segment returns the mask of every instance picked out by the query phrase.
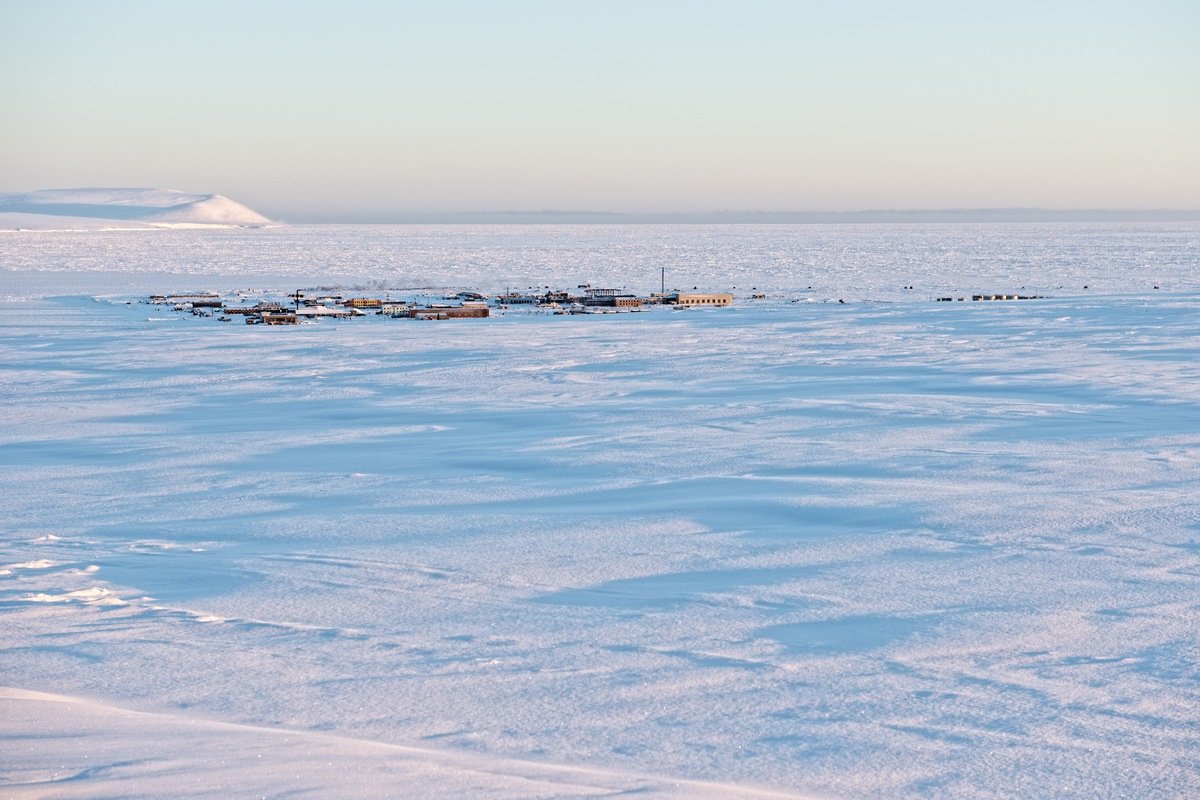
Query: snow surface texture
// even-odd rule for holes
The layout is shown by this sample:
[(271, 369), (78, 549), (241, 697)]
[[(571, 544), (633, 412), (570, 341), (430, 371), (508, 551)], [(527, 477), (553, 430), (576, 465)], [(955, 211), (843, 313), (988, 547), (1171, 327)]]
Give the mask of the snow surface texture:
[(68, 231), (247, 226), (255, 227), (272, 224), (267, 218), (224, 196), (217, 194), (190, 194), (172, 190), (152, 189), (90, 188), (50, 190), (13, 194), (0, 194), (0, 230), (43, 230)]
[[(1195, 226), (964, 226), (560, 228), (304, 228), (256, 231), (14, 235), (0, 240), (4, 303), (0, 304), (0, 625), (0, 794), (6, 797), (290, 795), (561, 797), (643, 792), (646, 796), (1017, 797), (1187, 797), (1200, 795), (1200, 337), (1200, 230)], [(656, 290), (660, 262), (671, 284), (737, 290), (736, 308), (599, 317), (515, 317), (435, 324), (370, 318), (281, 329), (226, 325), (91, 295), (297, 284), (478, 287), (592, 281)], [(1052, 298), (1009, 303), (933, 302), (940, 294), (1021, 288)]]

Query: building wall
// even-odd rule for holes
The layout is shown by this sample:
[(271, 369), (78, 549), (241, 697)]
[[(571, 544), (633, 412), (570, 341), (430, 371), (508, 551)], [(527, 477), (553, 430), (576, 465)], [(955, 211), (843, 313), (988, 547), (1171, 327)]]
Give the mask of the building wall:
[(703, 294), (691, 293), (681, 293), (676, 296), (674, 303), (677, 305), (692, 306), (728, 306), (732, 304), (733, 299), (733, 295), (728, 293), (707, 293)]

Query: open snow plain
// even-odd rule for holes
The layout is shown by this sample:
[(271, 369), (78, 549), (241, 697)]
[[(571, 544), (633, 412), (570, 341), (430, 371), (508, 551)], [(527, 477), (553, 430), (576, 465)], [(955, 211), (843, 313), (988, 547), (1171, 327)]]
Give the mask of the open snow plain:
[[(0, 235), (0, 795), (7, 797), (313, 796), (446, 797), (1197, 797), (1200, 780), (1200, 225), (880, 226), (317, 227), (221, 232), (181, 231)], [(736, 308), (589, 317), (516, 316), (437, 324), (376, 318), (285, 328), (219, 324), (124, 301), (125, 296), (182, 290), (333, 285), (482, 288), (591, 282), (656, 290), (661, 265), (673, 285), (735, 291)], [(1025, 290), (1046, 300), (934, 303), (937, 295)]]

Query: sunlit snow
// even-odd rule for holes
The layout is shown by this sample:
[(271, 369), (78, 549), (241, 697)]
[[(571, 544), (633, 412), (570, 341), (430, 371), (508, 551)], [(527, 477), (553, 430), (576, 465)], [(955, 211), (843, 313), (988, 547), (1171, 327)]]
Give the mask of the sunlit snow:
[[(654, 797), (1182, 797), (1200, 794), (1200, 225), (999, 225), (307, 227), (255, 230), (0, 234), (0, 625), (0, 786), (5, 797), (192, 796), (574, 797), (641, 792)], [(346, 287), (365, 292), (593, 284), (657, 291), (665, 267), (668, 287), (734, 292), (734, 308), (580, 317), (510, 314), (477, 321), (415, 322), (376, 317), (275, 328), (215, 323), (138, 302), (151, 292)], [(941, 295), (1024, 291), (1046, 299), (1015, 302), (936, 302)]]
[(0, 194), (0, 231), (45, 231), (66, 232), (225, 227), (232, 226), (256, 227), (271, 224), (270, 220), (245, 206), (219, 194), (194, 194), (165, 189), (87, 188), (83, 189), (59, 189)]

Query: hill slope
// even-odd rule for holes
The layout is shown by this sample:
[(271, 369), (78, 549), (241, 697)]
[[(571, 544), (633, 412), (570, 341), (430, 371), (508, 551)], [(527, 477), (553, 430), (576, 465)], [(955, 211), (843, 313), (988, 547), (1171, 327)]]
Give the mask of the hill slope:
[(134, 188), (83, 188), (46, 190), (23, 193), (0, 194), (0, 229), (100, 229), (124, 228), (142, 229), (203, 226), (259, 226), (272, 224), (271, 220), (239, 203), (219, 194), (196, 194), (164, 189)]

